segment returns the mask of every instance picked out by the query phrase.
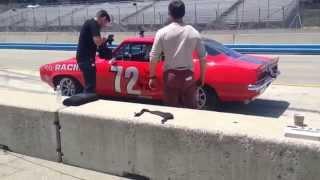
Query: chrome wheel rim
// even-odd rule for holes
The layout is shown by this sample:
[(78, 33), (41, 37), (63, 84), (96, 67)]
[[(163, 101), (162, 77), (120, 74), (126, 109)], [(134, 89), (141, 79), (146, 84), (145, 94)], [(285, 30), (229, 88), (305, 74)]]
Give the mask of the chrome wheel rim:
[(202, 87), (198, 87), (197, 92), (196, 99), (197, 97), (197, 108), (200, 109), (204, 109), (206, 105), (207, 100), (207, 96), (205, 91)]
[(63, 78), (60, 82), (59, 84), (60, 86), (61, 95), (64, 96), (72, 96), (76, 94), (76, 86), (73, 80), (69, 78)]

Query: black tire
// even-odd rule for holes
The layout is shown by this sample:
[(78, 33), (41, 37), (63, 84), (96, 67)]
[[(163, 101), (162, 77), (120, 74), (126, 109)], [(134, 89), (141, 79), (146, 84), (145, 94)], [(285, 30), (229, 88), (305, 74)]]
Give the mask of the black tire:
[(197, 94), (197, 103), (198, 109), (209, 110), (216, 110), (220, 104), (219, 99), (215, 91), (209, 87), (205, 86), (206, 87), (198, 87)]
[(72, 96), (78, 94), (82, 92), (82, 87), (78, 81), (73, 78), (69, 77), (61, 77), (57, 79), (55, 85), (56, 91), (59, 85), (61, 95), (64, 96)]

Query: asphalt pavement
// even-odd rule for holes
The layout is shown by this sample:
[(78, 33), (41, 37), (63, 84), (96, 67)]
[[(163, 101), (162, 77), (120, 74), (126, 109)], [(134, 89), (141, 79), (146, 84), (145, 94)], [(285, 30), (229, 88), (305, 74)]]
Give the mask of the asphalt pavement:
[[(268, 56), (280, 56), (279, 66), (281, 73), (281, 75), (275, 83), (281, 85), (292, 85), (303, 86), (320, 87), (320, 75), (319, 71), (320, 67), (320, 55), (265, 55)], [(0, 50), (0, 69), (11, 69), (32, 71), (37, 72), (40, 66), (44, 64), (54, 62), (60, 60), (65, 60), (75, 56), (75, 52), (65, 51), (48, 51), (40, 50), (36, 51), (22, 50)]]
[[(298, 99), (300, 103), (294, 103), (294, 109), (307, 109), (311, 112), (320, 109), (320, 97), (316, 97), (320, 92), (320, 73), (318, 72), (320, 68), (320, 56), (312, 55), (265, 55), (268, 56), (280, 56), (279, 67), (281, 74), (278, 79), (274, 82), (272, 87), (267, 90), (258, 100), (246, 106), (235, 104), (227, 105), (223, 108), (227, 111), (248, 114), (266, 116), (281, 116), (290, 105)], [(37, 51), (21, 50), (0, 50), (0, 87), (5, 88), (12, 88), (18, 90), (30, 91), (42, 93), (53, 93), (53, 90), (47, 85), (40, 81), (38, 68), (42, 65), (60, 60), (64, 60), (75, 56), (75, 52), (65, 51), (45, 51), (41, 50)], [(314, 106), (306, 108), (308, 104), (313, 104)], [(274, 108), (277, 112), (271, 111), (269, 110)], [(280, 105), (283, 108), (275, 108)], [(282, 113), (280, 109), (284, 109)]]

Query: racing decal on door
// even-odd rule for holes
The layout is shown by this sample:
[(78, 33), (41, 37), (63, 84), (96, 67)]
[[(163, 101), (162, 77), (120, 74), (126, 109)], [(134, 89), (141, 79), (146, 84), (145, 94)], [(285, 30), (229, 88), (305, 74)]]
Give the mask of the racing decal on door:
[[(137, 82), (139, 77), (139, 72), (137, 68), (135, 67), (128, 67), (125, 71), (124, 75), (126, 79), (129, 79), (129, 81), (127, 85), (127, 93), (133, 95), (141, 95), (141, 91), (139, 90), (135, 90), (133, 89)], [(115, 73), (116, 73), (115, 80), (115, 90), (117, 93), (121, 93), (121, 78), (123, 74), (123, 70), (124, 70), (122, 66), (111, 66), (111, 71)]]

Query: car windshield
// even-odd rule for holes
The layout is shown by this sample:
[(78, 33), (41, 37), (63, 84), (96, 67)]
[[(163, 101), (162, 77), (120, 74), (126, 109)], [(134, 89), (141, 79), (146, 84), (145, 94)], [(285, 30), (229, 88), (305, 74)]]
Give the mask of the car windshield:
[(238, 58), (242, 55), (241, 54), (234, 50), (227, 47), (216, 41), (208, 39), (203, 39), (204, 44), (207, 52), (208, 54), (214, 56), (220, 54), (222, 54), (221, 53), (234, 58)]

